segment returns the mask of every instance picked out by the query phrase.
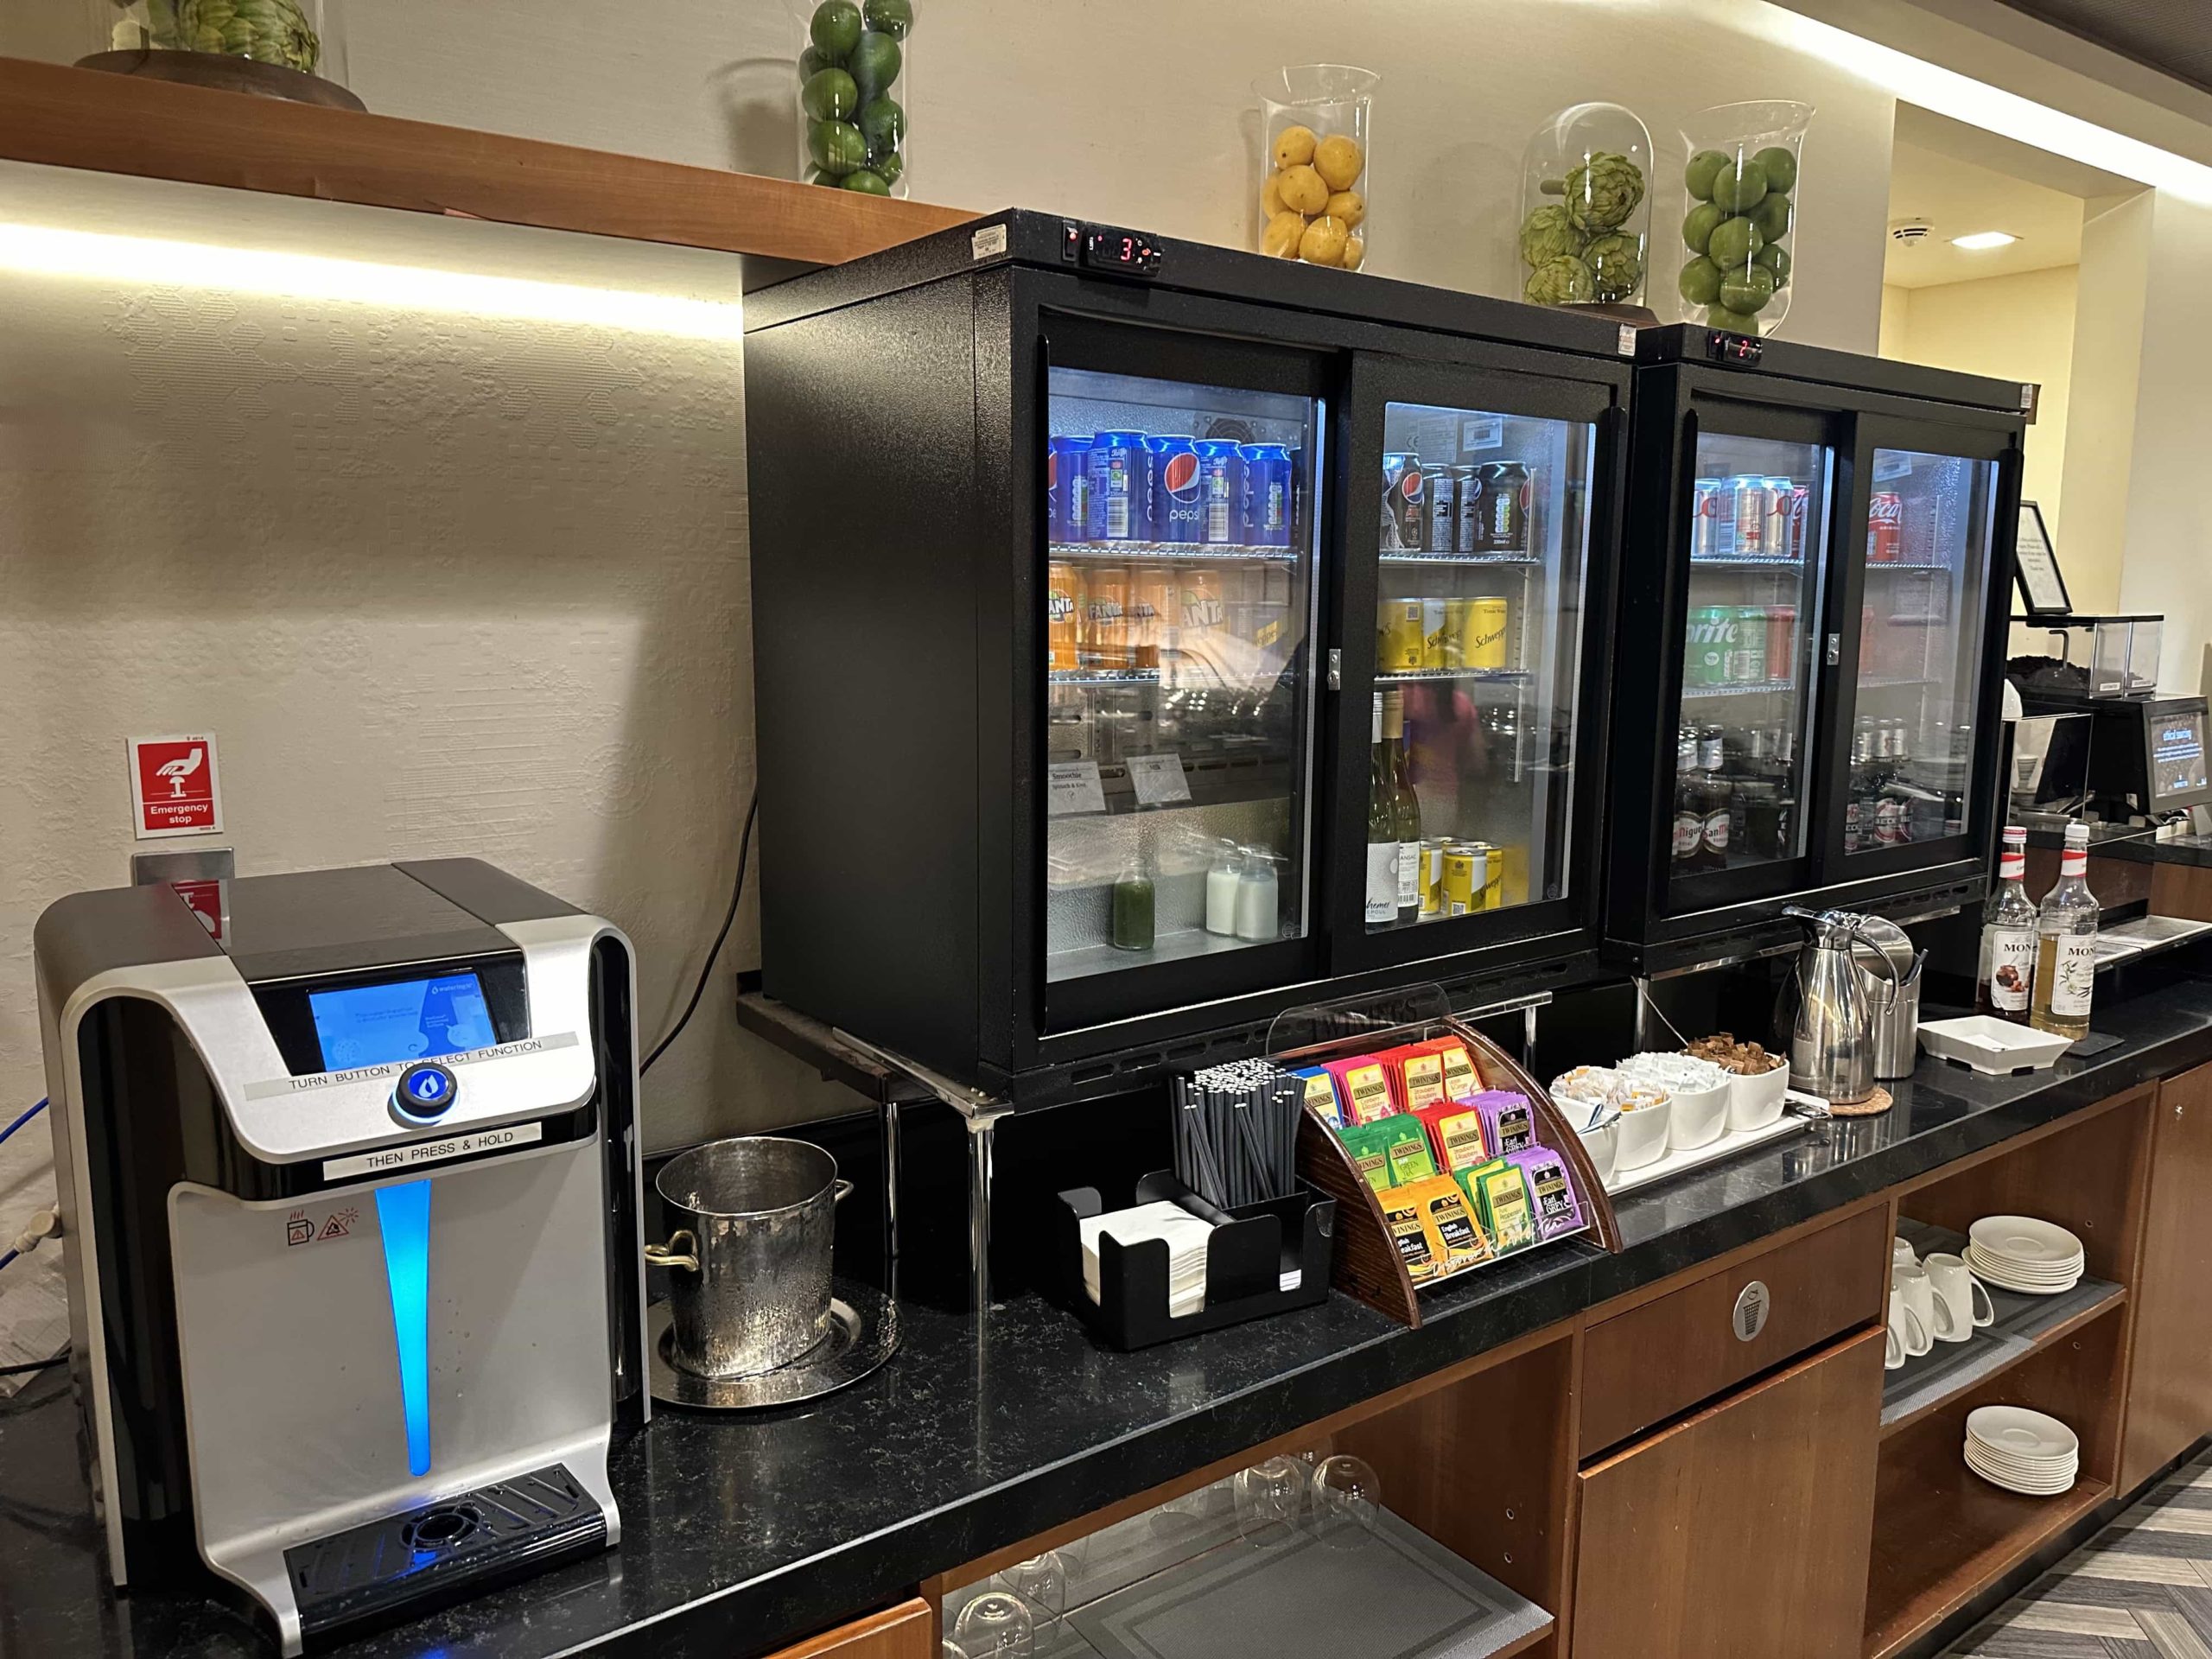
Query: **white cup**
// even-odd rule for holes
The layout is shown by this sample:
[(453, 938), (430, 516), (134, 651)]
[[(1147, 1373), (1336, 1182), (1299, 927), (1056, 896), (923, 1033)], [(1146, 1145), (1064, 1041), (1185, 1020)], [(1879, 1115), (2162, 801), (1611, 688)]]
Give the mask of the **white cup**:
[(1913, 1307), (1913, 1298), (1902, 1285), (1896, 1285), (1889, 1294), (1889, 1327), (1904, 1349), (1904, 1358), (1918, 1358), (1936, 1345), (1928, 1319), (1923, 1319), (1917, 1307)]
[(1904, 1292), (1895, 1289), (1891, 1293), (1885, 1344), (1885, 1370), (1899, 1370), (1908, 1358), (1928, 1354), (1933, 1346), (1926, 1325), (1908, 1306)]
[(1961, 1255), (1939, 1253), (1928, 1257), (1923, 1264), (1936, 1300), (1942, 1311), (1938, 1323), (1948, 1318), (1955, 1333), (1944, 1335), (1942, 1339), (1954, 1342), (1967, 1340), (1973, 1329), (1989, 1327), (1994, 1321), (1994, 1306), (1989, 1292)]
[(1931, 1279), (1925, 1268), (1917, 1266), (1892, 1268), (1892, 1289), (1904, 1294), (1910, 1308), (1933, 1338), (1953, 1342), (1971, 1332), (1968, 1321), (1957, 1316), (1950, 1306), (1938, 1304)]
[(1918, 1265), (1918, 1258), (1912, 1246), (1903, 1236), (1895, 1236), (1893, 1240), (1892, 1268)]

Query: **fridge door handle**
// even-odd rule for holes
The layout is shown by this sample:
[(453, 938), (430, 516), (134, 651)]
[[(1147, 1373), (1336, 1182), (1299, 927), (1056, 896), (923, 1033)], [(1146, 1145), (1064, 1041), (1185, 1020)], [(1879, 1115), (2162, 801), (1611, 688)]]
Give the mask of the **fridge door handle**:
[(1332, 691), (1342, 691), (1342, 652), (1340, 647), (1330, 647), (1327, 652), (1327, 687)]

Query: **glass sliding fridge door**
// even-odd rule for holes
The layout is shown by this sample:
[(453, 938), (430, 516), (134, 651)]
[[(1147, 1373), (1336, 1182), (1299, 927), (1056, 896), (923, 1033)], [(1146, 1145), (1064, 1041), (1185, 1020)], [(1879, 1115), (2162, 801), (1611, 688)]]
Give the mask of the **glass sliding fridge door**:
[[(1317, 396), (1055, 365), (1047, 383), (1046, 585), (1045, 968), (1048, 984), (1148, 969), (1160, 982), (1182, 974), (1179, 999), (1204, 992), (1207, 969), (1252, 968), (1265, 948), (1308, 936), (1311, 881), (1315, 493), (1324, 406)], [(1182, 353), (1202, 372), (1207, 354), (1195, 346)], [(1237, 354), (1216, 351), (1225, 373)]]
[(1734, 433), (1704, 425), (1697, 430), (1688, 514), (1686, 595), (1680, 641), (1681, 690), (1672, 772), (1661, 807), (1670, 912), (1761, 892), (1809, 852), (1808, 817), (1818, 715), (1816, 703), (1834, 451), (1819, 438)]
[(1370, 933), (1412, 928), (1565, 898), (1567, 889), (1596, 440), (1595, 422), (1544, 418), (1453, 404), (1389, 400), (1382, 408), (1382, 507), (1375, 523), (1377, 610), (1368, 809), (1370, 868), (1363, 917)]
[(1883, 854), (1967, 836), (1974, 787), (1978, 715), (1983, 696), (1999, 466), (1994, 458), (1871, 442), (1868, 454), (1866, 533), (1859, 555), (1855, 671), (1841, 836), (1846, 858), (1863, 862)]

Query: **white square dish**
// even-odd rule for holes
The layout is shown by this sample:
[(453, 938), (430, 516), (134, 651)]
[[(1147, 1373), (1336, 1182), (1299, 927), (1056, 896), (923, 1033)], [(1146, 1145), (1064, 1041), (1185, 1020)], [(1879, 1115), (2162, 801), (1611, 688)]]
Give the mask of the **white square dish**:
[(2071, 1044), (2071, 1039), (1990, 1015), (1979, 1014), (1921, 1024), (1918, 1033), (1922, 1049), (1933, 1056), (1958, 1061), (1990, 1076), (2049, 1067)]

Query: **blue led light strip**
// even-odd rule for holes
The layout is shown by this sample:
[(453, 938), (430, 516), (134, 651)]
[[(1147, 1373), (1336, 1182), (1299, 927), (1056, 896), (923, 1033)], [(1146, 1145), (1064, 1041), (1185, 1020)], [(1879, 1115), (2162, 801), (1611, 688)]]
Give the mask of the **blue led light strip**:
[(376, 1195), (397, 1345), (410, 1475), (420, 1478), (430, 1468), (429, 1405), (428, 1389), (428, 1278), (431, 1185), (428, 1179), (378, 1189)]

